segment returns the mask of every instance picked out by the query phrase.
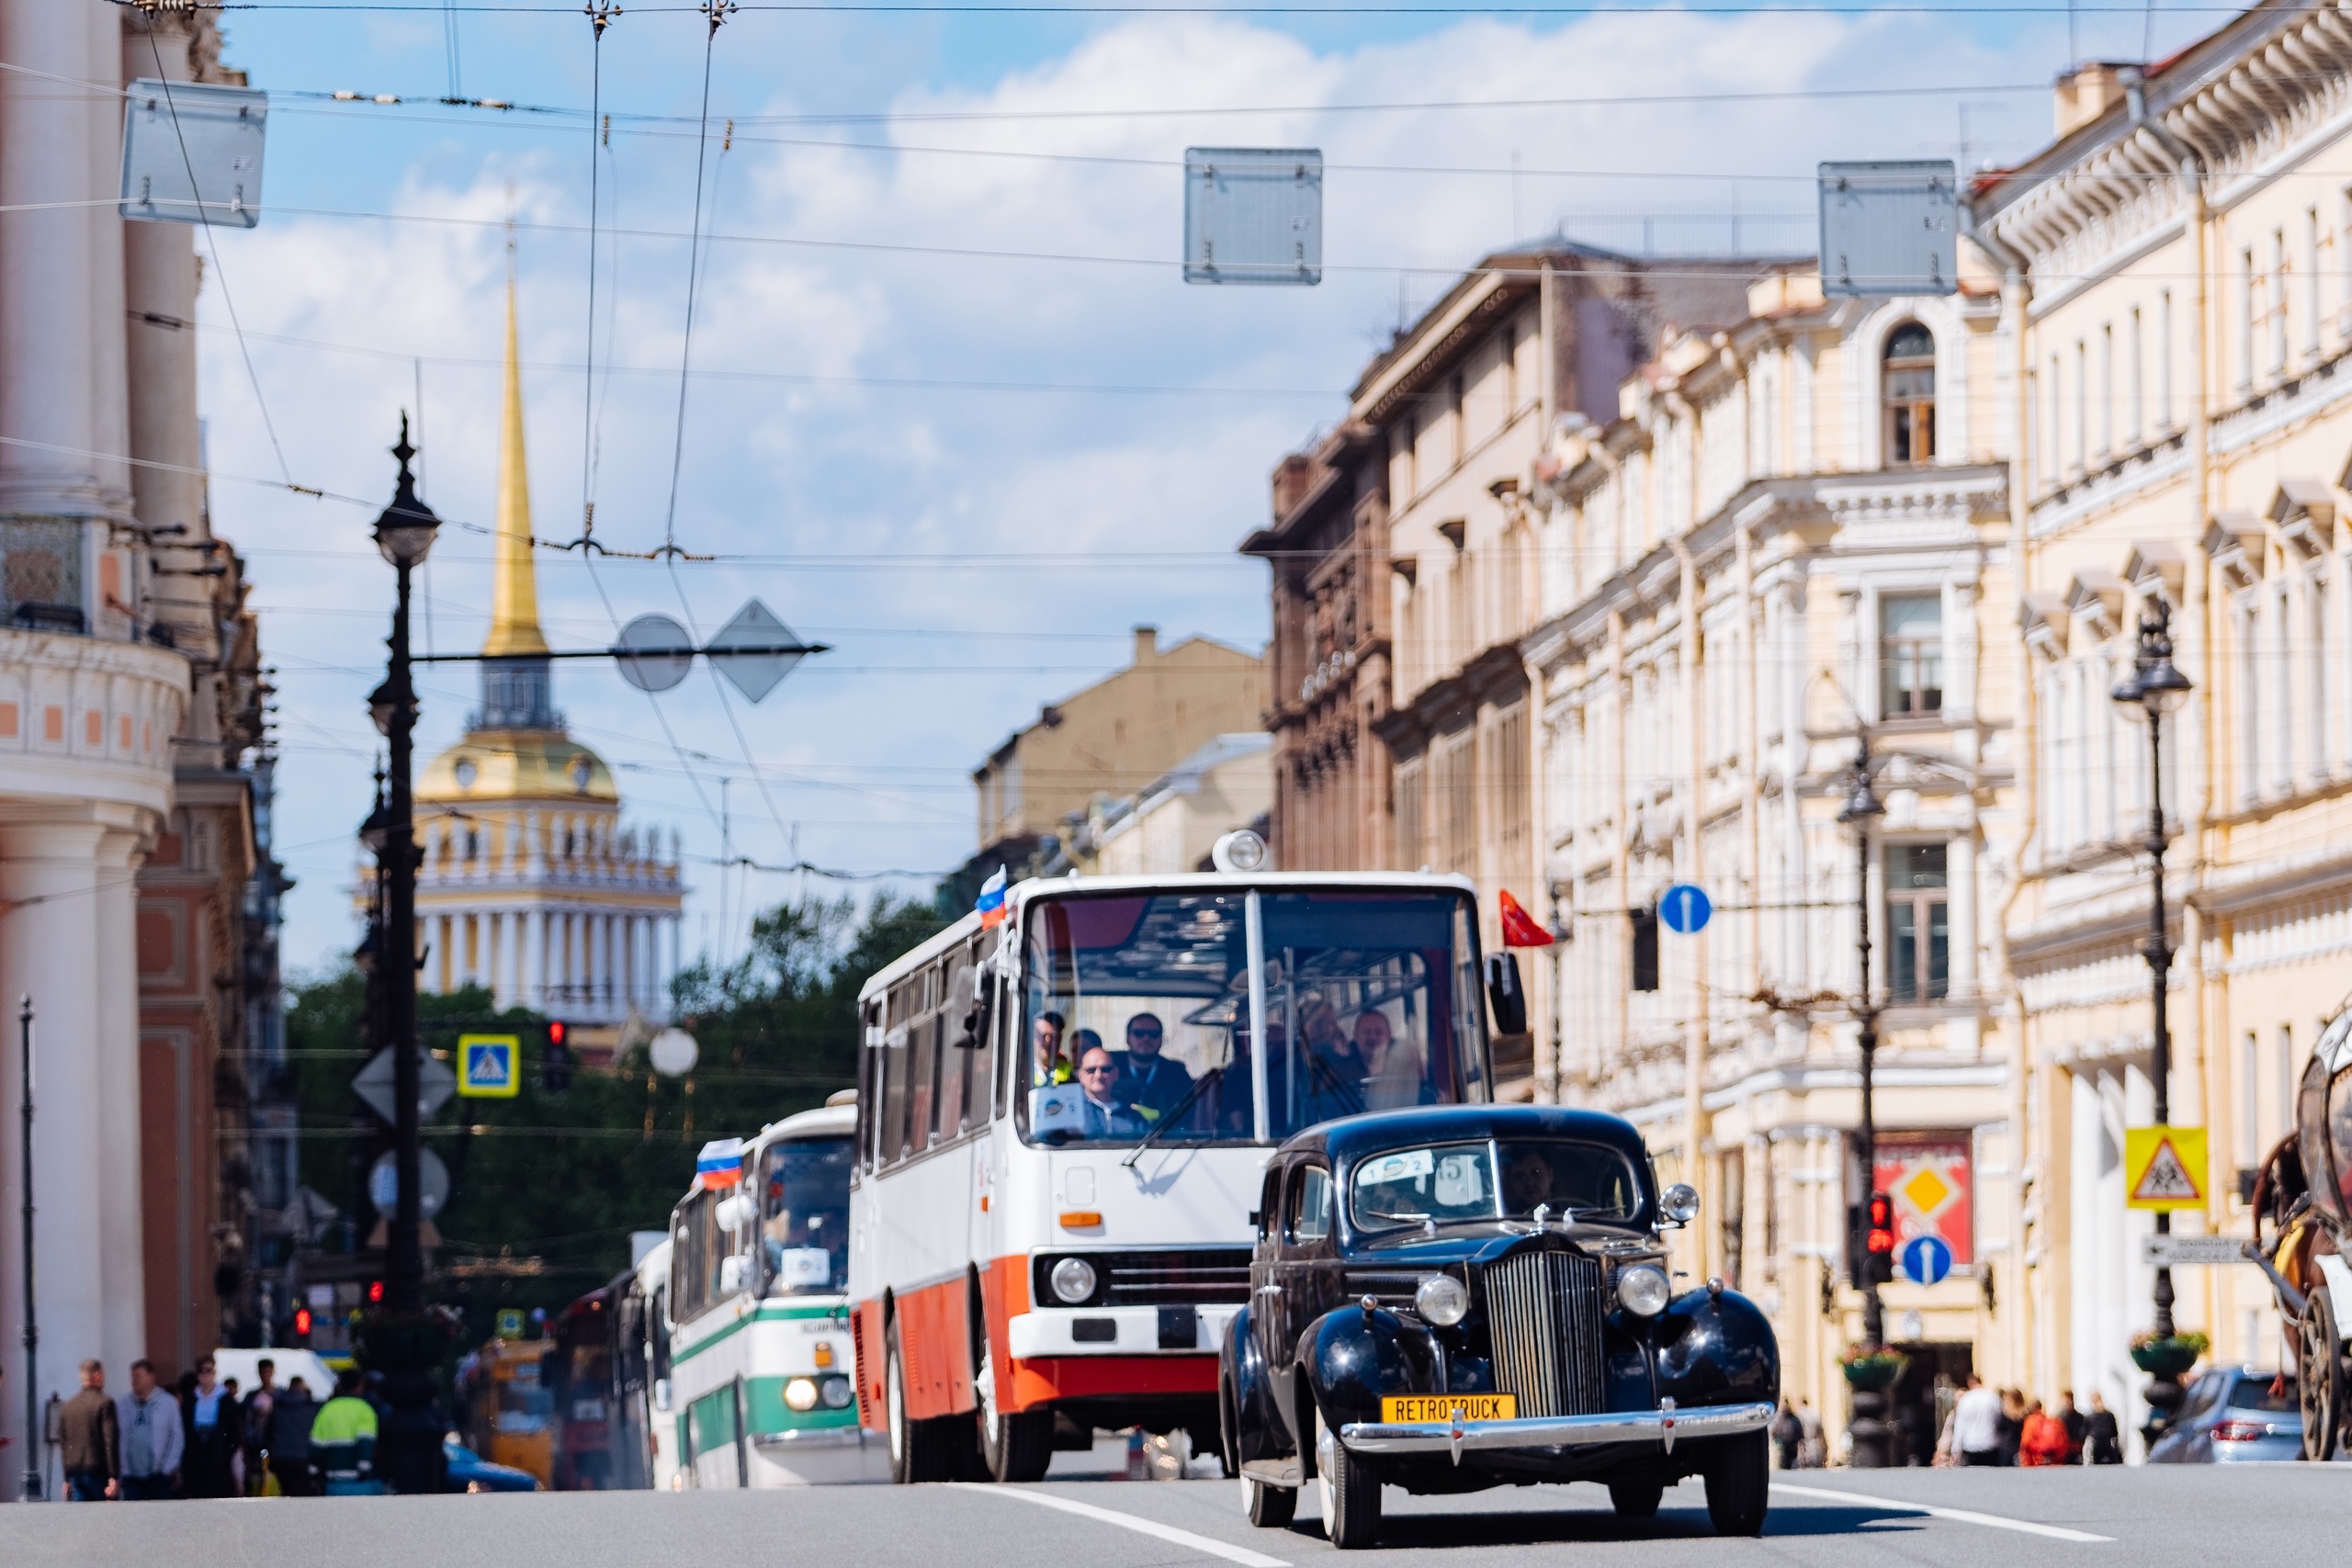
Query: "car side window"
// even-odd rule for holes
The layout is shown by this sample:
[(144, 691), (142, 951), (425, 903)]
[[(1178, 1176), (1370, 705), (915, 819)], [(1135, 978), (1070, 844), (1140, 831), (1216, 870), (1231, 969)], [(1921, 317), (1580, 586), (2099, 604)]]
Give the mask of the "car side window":
[(1318, 1165), (1300, 1167), (1294, 1180), (1289, 1235), (1295, 1244), (1305, 1246), (1320, 1243), (1329, 1235), (1331, 1228), (1332, 1190), (1329, 1171)]
[(1277, 1234), (1283, 1171), (1279, 1166), (1267, 1173), (1263, 1183), (1258, 1215), (1258, 1237), (1261, 1242), (1270, 1240)]

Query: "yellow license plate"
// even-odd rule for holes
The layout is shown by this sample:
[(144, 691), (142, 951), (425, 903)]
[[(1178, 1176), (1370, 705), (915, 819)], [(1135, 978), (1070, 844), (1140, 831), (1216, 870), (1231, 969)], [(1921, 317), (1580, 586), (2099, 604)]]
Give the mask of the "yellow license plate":
[(1383, 1424), (1449, 1423), (1458, 1409), (1465, 1424), (1497, 1420), (1509, 1420), (1517, 1418), (1516, 1395), (1508, 1393), (1385, 1397), (1382, 1402)]

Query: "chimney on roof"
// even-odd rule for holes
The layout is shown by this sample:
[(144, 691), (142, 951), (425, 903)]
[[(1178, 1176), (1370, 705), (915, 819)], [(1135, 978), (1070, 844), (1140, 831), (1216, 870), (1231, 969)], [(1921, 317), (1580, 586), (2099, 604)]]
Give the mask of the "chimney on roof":
[(1139, 666), (1154, 661), (1159, 656), (1157, 642), (1157, 626), (1150, 625), (1139, 625), (1134, 627), (1134, 664)]
[(2124, 71), (2132, 68), (2128, 62), (2086, 62), (2059, 76), (2055, 85), (2054, 135), (2061, 140), (2078, 128), (2095, 120), (2125, 97)]
[(1312, 487), (1314, 473), (1314, 459), (1306, 453), (1294, 453), (1283, 457), (1273, 471), (1272, 487), (1273, 521), (1278, 524), (1289, 514), (1306, 495)]

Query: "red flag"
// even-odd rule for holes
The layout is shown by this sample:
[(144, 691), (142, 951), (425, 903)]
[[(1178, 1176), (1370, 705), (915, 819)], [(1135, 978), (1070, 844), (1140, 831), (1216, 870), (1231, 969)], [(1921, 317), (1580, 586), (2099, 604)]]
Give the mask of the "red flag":
[(1498, 893), (1502, 933), (1505, 945), (1511, 947), (1535, 947), (1554, 944), (1554, 936), (1537, 924), (1509, 891), (1503, 890)]

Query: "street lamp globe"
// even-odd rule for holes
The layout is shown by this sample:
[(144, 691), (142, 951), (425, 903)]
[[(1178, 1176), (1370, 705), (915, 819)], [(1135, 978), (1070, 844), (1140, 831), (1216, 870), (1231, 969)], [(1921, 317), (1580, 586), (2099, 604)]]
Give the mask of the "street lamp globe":
[(2169, 634), (2170, 605), (2159, 597), (2141, 621), (2133, 671), (2109, 693), (2121, 716), (2137, 724), (2177, 714), (2186, 704), (2193, 683), (2174, 665)]
[(415, 495), (414, 478), (409, 464), (416, 450), (409, 441), (407, 415), (402, 412), (401, 440), (391, 450), (400, 464), (395, 497), (375, 524), (374, 536), (383, 558), (397, 568), (413, 568), (422, 564), (429, 553), (439, 525), (437, 516)]

